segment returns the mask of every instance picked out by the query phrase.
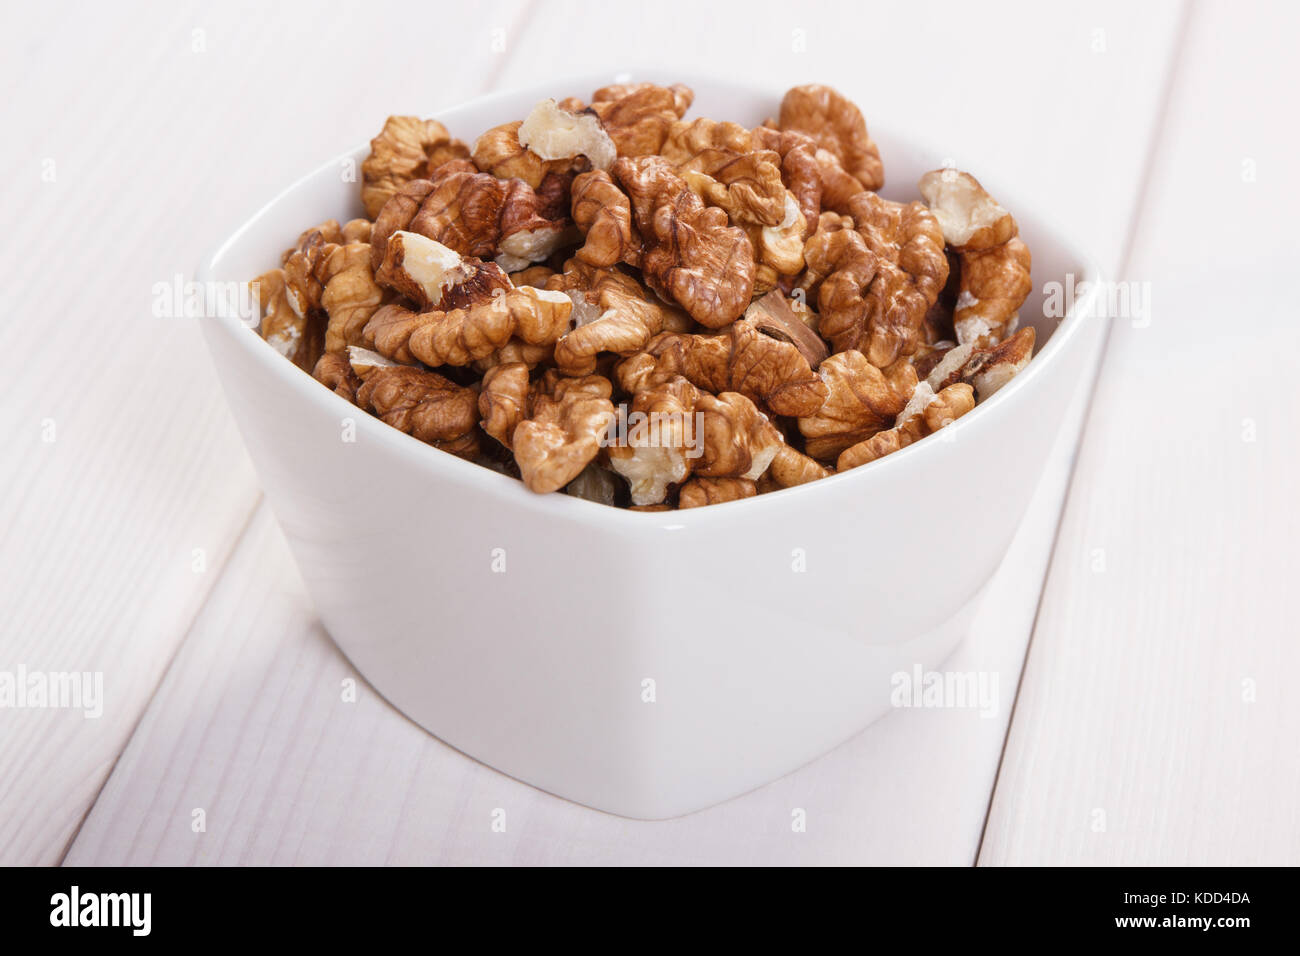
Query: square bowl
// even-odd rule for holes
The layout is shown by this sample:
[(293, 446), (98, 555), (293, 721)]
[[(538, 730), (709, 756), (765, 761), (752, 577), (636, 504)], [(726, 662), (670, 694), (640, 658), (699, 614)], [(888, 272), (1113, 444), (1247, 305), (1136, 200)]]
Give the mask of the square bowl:
[[(236, 318), (212, 318), (202, 324), (228, 403), (320, 617), (335, 642), (380, 694), (447, 744), (515, 778), (587, 806), (638, 819), (668, 818), (705, 807), (774, 779), (825, 752), (888, 711), (891, 674), (936, 665), (955, 647), (1015, 532), (1046, 461), (1069, 399), (1080, 385), (1096, 323), (1084, 322), (1094, 292), (1083, 294), (1061, 320), (1045, 317), (1043, 282), (1073, 277), (1095, 291), (1098, 271), (1075, 246), (977, 169), (1018, 222), (1034, 257), (1035, 287), (1021, 314), (1038, 331), (1038, 353), (1015, 379), (956, 423), (882, 460), (817, 482), (745, 500), (678, 512), (636, 514), (561, 494), (533, 495), (521, 482), (429, 447), (357, 409), (287, 361)], [(362, 146), (297, 181), (250, 218), (199, 267), (200, 282), (243, 282), (263, 273), (306, 225), (362, 215), (358, 185), (339, 172), (367, 155)], [(435, 115), (467, 141), (491, 126), (524, 116), (543, 97), (586, 93), (612, 80), (598, 75), (485, 97)], [(781, 93), (713, 79), (645, 74), (636, 79), (688, 83), (697, 93), (692, 113), (754, 125), (775, 112)], [(915, 198), (915, 181), (941, 154), (901, 131), (871, 127), (886, 163), (888, 198)]]

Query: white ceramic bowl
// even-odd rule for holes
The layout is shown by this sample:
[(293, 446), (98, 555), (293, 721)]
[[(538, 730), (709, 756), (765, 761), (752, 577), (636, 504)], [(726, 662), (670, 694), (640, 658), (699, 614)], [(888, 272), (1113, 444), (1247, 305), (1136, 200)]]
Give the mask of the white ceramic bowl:
[[(1042, 284), (1072, 271), (1078, 280), (1098, 278), (1090, 260), (1000, 185), (1014, 170), (974, 171), (1017, 217), (1034, 257), (1035, 289), (1021, 314), (1038, 332), (1038, 355), (1014, 381), (954, 425), (886, 459), (819, 482), (734, 503), (672, 513), (624, 512), (561, 494), (536, 496), (515, 480), (439, 452), (359, 411), (300, 371), (237, 321), (210, 319), (204, 330), (231, 409), (320, 616), (335, 641), (379, 693), (443, 741), (511, 776), (588, 806), (636, 818), (666, 818), (702, 808), (772, 780), (835, 746), (888, 711), (891, 674), (936, 665), (954, 648), (1018, 525), (1086, 361), (1085, 298), (1063, 322), (1042, 318)], [(344, 181), (337, 159), (288, 188), (250, 219), (201, 265), (199, 280), (245, 281), (265, 271), (303, 228), (326, 218), (361, 215), (357, 183)], [(585, 95), (611, 78), (585, 77), (488, 97), (435, 114), (462, 139), (525, 114), (543, 96)], [(754, 124), (775, 112), (782, 90), (760, 91), (706, 78), (646, 76), (659, 82), (686, 81), (697, 93), (692, 113)], [(915, 181), (945, 153), (919, 147), (904, 134), (874, 126), (893, 198), (916, 198)], [(355, 421), (355, 442), (341, 440), (347, 419)]]

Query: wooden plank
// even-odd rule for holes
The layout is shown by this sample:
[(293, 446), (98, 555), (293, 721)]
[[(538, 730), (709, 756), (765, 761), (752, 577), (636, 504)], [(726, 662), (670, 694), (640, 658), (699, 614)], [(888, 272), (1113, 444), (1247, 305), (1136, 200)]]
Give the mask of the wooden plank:
[(1288, 607), (1300, 531), (1295, 495), (1300, 483), (1300, 449), (1294, 434), (1300, 401), (1295, 382), (1300, 335), (1288, 295), (1268, 280), (1292, 276), (1297, 252), (1290, 212), (1300, 207), (1300, 189), (1290, 171), (1299, 141), (1293, 124), (1278, 123), (1276, 94), (1294, 87), (1292, 40), (1300, 26), (1295, 8), (1210, 4), (1197, 7), (1127, 277), (1150, 291), (1151, 319), (1117, 318), (1051, 569), (980, 857), (985, 864), (1295, 864), (1300, 861), (1300, 716), (1289, 681), (1300, 665), (1296, 614)]
[[(68, 856), (71, 863), (315, 862), (970, 863), (975, 857), (1007, 722), (1087, 396), (1081, 394), (1021, 531), (966, 641), (945, 668), (997, 674), (1001, 706), (987, 719), (972, 711), (899, 711), (798, 773), (712, 810), (667, 823), (636, 823), (589, 811), (528, 788), (455, 753), (387, 707), (363, 682), (356, 703), (340, 701), (340, 682), (353, 674), (315, 622), (284, 547), (265, 513), (257, 516)], [(1038, 14), (999, 29), (957, 6), (939, 12), (899, 8), (879, 14), (878, 30), (928, 39), (937, 68), (918, 72), (911, 47), (874, 47), (865, 67), (853, 31), (832, 29), (833, 16), (804, 26), (810, 47), (798, 53), (785, 46), (799, 27), (786, 8), (769, 3), (725, 35), (782, 82), (824, 77), (850, 91), (878, 85), (880, 96), (867, 112), (880, 115), (906, 75), (909, 109), (926, 102), (937, 137), (968, 147), (955, 161), (1025, 175), (1017, 185), (1077, 225), (1106, 268), (1116, 265), (1180, 11), (1175, 5), (1103, 5), (1099, 12)], [(555, 49), (583, 51), (573, 70), (623, 68), (627, 54), (607, 37), (636, 34), (664, 68), (699, 69), (704, 39), (724, 35), (712, 7), (669, 5), (584, 16), (582, 6), (556, 4), (527, 24), (528, 43), (507, 62), (502, 84), (529, 82), (553, 69)], [(981, 87), (1014, 90), (1015, 110), (995, 121), (951, 93), (949, 64), (969, 61), (973, 38), (988, 37), (979, 63)], [(1099, 125), (1130, 149), (1097, 150)], [(507, 832), (492, 832), (491, 814), (497, 807), (507, 811)], [(807, 833), (791, 832), (793, 809), (807, 811)], [(207, 810), (205, 834), (190, 831), (194, 808)], [(679, 25), (688, 20), (700, 41), (684, 43)], [(1105, 53), (1091, 52), (1098, 27), (1104, 29)], [(896, 106), (891, 121), (917, 123)], [(1084, 192), (1061, 188), (1063, 182), (1088, 182)], [(1108, 197), (1106, 209), (1094, 209), (1097, 194)], [(1051, 158), (1027, 165), (1024, 155)]]
[(0, 670), (100, 672), (105, 696), (103, 715), (93, 721), (67, 710), (0, 709), (0, 863), (53, 863), (59, 859), (125, 743), (254, 507), (259, 494), (192, 319), (154, 316), (154, 286), (187, 274), (229, 229), (291, 179), (373, 134), (385, 108), (429, 110), (483, 91), (506, 56), (492, 51), (493, 29), (509, 30), (522, 5), (512, 2), (437, 10), (400, 8), (408, 31), (463, 33), (469, 55), (460, 69), (432, 74), (428, 59), (395, 55), (389, 35), (397, 10), (368, 6), (363, 20), (321, 15), (313, 3), (243, 7), (40, 4), (13, 10), (2, 33), (7, 123), (0, 154), (9, 226), (0, 237), (0, 257), (14, 268), (1, 321), (11, 362), (0, 424), (10, 448), (0, 460), (1, 607)]

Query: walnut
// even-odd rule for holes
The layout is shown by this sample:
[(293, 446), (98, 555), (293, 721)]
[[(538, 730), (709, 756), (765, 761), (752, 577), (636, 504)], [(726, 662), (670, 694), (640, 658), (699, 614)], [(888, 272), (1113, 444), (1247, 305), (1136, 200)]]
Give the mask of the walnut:
[[(694, 385), (717, 394), (725, 391), (738, 392), (751, 400), (762, 404), (778, 415), (809, 416), (816, 414), (828, 396), (828, 388), (794, 344), (764, 334), (754, 319), (743, 319), (734, 323), (726, 332), (715, 335), (664, 333), (649, 342), (648, 351), (656, 360), (654, 377), (660, 379), (676, 374), (682, 375)], [(619, 376), (622, 381), (626, 373), (620, 372)]]
[(914, 352), (921, 342), (926, 313), (935, 302), (949, 275), (942, 235), (935, 217), (919, 201), (901, 205), (864, 191), (849, 202), (849, 216), (823, 212), (816, 232), (803, 249), (808, 269), (803, 281), (805, 288), (817, 287), (821, 333), (838, 351), (860, 349), (879, 368)]
[(919, 191), (938, 221), (947, 244), (959, 253), (983, 251), (1003, 244), (1018, 234), (1018, 227), (1014, 219), (970, 174), (949, 168), (932, 170), (923, 175), (918, 184)]
[(570, 323), (574, 327), (556, 343), (554, 358), (560, 370), (569, 375), (590, 374), (595, 368), (598, 355), (604, 351), (625, 356), (644, 348), (655, 334), (661, 332), (674, 310), (652, 298), (634, 277), (613, 269), (594, 269), (579, 261), (569, 262), (566, 272), (548, 280), (547, 289), (565, 292), (575, 304)]
[(697, 321), (710, 328), (719, 328), (729, 324), (742, 314), (752, 297), (755, 269), (752, 246), (742, 229), (730, 225), (725, 211), (707, 206), (673, 170), (669, 163), (656, 155), (637, 159), (619, 158), (613, 166), (614, 177), (627, 193), (635, 214), (635, 225), (646, 247), (641, 266), (648, 285), (659, 295), (682, 306)]
[(545, 99), (538, 103), (518, 128), (518, 139), (522, 145), (546, 161), (568, 163), (576, 157), (585, 157), (594, 169), (607, 170), (617, 156), (617, 148), (595, 114), (564, 110), (552, 99)]
[[(478, 397), (474, 389), (457, 385), (436, 372), (402, 365), (360, 367), (354, 361), (353, 369), (362, 381), (355, 395), (356, 404), (396, 428), (422, 441), (441, 447), (464, 438), (478, 423)], [(463, 450), (463, 442), (455, 447)]]
[(832, 472), (809, 456), (803, 454), (786, 444), (782, 444), (778, 449), (764, 477), (779, 488), (792, 487), (830, 476)]
[(920, 382), (894, 428), (880, 432), (844, 450), (837, 460), (837, 471), (844, 471), (875, 460), (909, 445), (949, 424), (974, 407), (974, 394), (970, 385), (963, 383), (951, 384), (936, 395), (926, 382)]
[(663, 503), (670, 487), (685, 480), (700, 452), (696, 431), (695, 408), (699, 391), (682, 377), (678, 376), (636, 392), (629, 413), (623, 422), (627, 443), (611, 445), (607, 450), (610, 467), (628, 481), (634, 506)]
[(755, 295), (760, 295), (774, 288), (782, 276), (793, 276), (802, 270), (805, 264), (803, 252), (806, 221), (793, 195), (786, 192), (786, 217), (776, 226), (745, 226), (746, 232), (750, 239), (756, 260)]
[(678, 509), (684, 509), (739, 500), (755, 496), (757, 492), (755, 482), (749, 479), (732, 477), (730, 478), (693, 478), (682, 486), (679, 495)]
[(936, 393), (955, 382), (964, 382), (973, 386), (977, 397), (980, 401), (986, 400), (1027, 365), (1032, 355), (1035, 341), (1034, 327), (1024, 327), (1004, 341), (985, 348), (977, 348), (971, 343), (956, 346), (946, 353), (927, 378), (927, 383)]
[(324, 348), (327, 353), (342, 353), (348, 346), (364, 344), (363, 328), (382, 301), (383, 293), (375, 281), (369, 265), (370, 253), (369, 244), (362, 242), (354, 242), (336, 246), (325, 261), (321, 275), (324, 284), (319, 303), (329, 318), (325, 332)]
[(614, 418), (614, 409), (610, 399), (612, 389), (609, 380), (599, 376), (563, 379), (552, 369), (535, 385), (529, 416), (515, 427), (512, 442), (522, 479), (530, 490), (540, 493), (556, 491), (575, 479), (598, 454), (602, 440)]
[(547, 161), (520, 142), (519, 133), (523, 121), (513, 121), (493, 128), (481, 135), (474, 145), (472, 158), (478, 169), (501, 179), (517, 178), (525, 182), (536, 191), (546, 177), (551, 173), (565, 171), (571, 164), (570, 159)]
[(350, 220), (341, 227), (339, 244), (369, 243), (373, 224), (370, 220), (360, 218)]
[(883, 371), (868, 361), (860, 351), (850, 350), (832, 355), (820, 365), (819, 373), (829, 390), (827, 399), (814, 415), (799, 418), (798, 426), (805, 439), (806, 452), (815, 459), (832, 460), (846, 448), (892, 426), (917, 386), (917, 376), (910, 364), (904, 361), (898, 362)]
[(1018, 310), (1032, 289), (1031, 272), (1032, 258), (1027, 246), (1016, 237), (987, 251), (962, 254), (959, 293), (954, 314), (954, 326), (959, 344), (973, 343), (981, 347), (994, 344), (1015, 328)]
[(437, 308), (448, 309), (462, 308), (485, 301), (494, 294), (512, 288), (512, 282), (496, 263), (486, 263), (474, 257), (464, 257), (441, 243), (416, 233), (397, 231), (388, 238), (383, 261), (374, 276), (375, 280), (414, 301), (421, 311)]
[(573, 222), (585, 238), (584, 246), (575, 254), (580, 261), (597, 268), (609, 268), (620, 262), (640, 268), (643, 250), (641, 238), (634, 225), (631, 202), (607, 172), (594, 170), (578, 175), (572, 183), (571, 197)]
[(498, 350), (483, 358), (475, 360), (470, 367), (482, 374), (499, 365), (513, 363), (522, 363), (531, 369), (543, 364), (552, 362), (554, 357), (554, 343), (530, 344), (514, 336)]
[(456, 158), (467, 158), (470, 152), (461, 141), (452, 139), (444, 126), (436, 121), (407, 116), (390, 116), (379, 134), (371, 142), (371, 152), (362, 165), (362, 200), (369, 218), (374, 219), (392, 195), (411, 180), (423, 178), (444, 162)]
[(818, 160), (816, 142), (808, 134), (795, 130), (781, 131), (761, 125), (752, 131), (753, 142), (760, 148), (777, 152), (781, 159), (781, 175), (786, 188), (795, 199), (805, 220), (804, 239), (811, 233), (822, 210), (822, 168)]
[[(659, 154), (670, 127), (683, 116), (693, 100), (693, 91), (679, 83), (665, 88), (648, 83), (605, 86), (594, 93), (590, 109), (600, 119), (602, 126), (615, 145), (618, 156), (637, 157)], [(565, 109), (579, 106), (572, 102), (558, 104)]]
[(618, 483), (617, 476), (593, 461), (579, 475), (564, 488), (566, 494), (611, 507), (616, 505)]
[(284, 269), (275, 269), (259, 277), (256, 282), (264, 315), (260, 325), (260, 333), (266, 342), (304, 371), (310, 372), (324, 349), (325, 324), (319, 311), (301, 315), (290, 306), (286, 290)]
[(703, 451), (693, 467), (693, 474), (704, 477), (742, 477), (755, 480), (764, 474), (783, 442), (780, 432), (757, 408), (751, 400), (736, 392), (724, 392), (716, 397), (706, 392), (700, 392), (696, 402), (696, 413), (702, 413), (697, 440)]
[(416, 313), (397, 305), (385, 305), (372, 316), (364, 332), (380, 354), (404, 364), (420, 361), (429, 366), (449, 365), (462, 366), (486, 357), (505, 346), (516, 336), (527, 343), (537, 345), (553, 343), (567, 330), (572, 303), (565, 294), (523, 287), (493, 295), (489, 300), (460, 309)]
[(329, 220), (316, 228), (303, 232), (295, 247), (285, 255), (283, 267), (286, 301), (297, 315), (304, 316), (321, 308), (320, 298), (323, 291), (322, 273), (326, 261), (333, 252), (341, 238), (341, 230), (336, 221)]
[(548, 202), (521, 179), (502, 180), (486, 173), (470, 172), (451, 164), (435, 172), (435, 180), (415, 180), (398, 190), (380, 212), (372, 231), (372, 267), (378, 270), (383, 262), (389, 237), (399, 231), (415, 232), (445, 245), (461, 255), (487, 259), (502, 256), (502, 268), (514, 272), (534, 261), (541, 261), (576, 235), (570, 231), (567, 217), (547, 218)]
[(829, 355), (825, 341), (820, 337), (814, 327), (808, 323), (808, 317), (817, 318), (805, 308), (796, 311), (800, 304), (789, 301), (779, 289), (774, 289), (763, 297), (755, 300), (746, 311), (745, 318), (753, 321), (758, 330), (771, 337), (788, 342), (796, 347), (812, 369), (816, 369)]
[(313, 377), (349, 402), (355, 404), (357, 390), (362, 382), (353, 370), (347, 354), (326, 352), (320, 358), (312, 372)]
[(788, 192), (781, 177), (779, 153), (756, 147), (749, 130), (737, 124), (701, 118), (688, 123), (678, 122), (673, 125), (662, 147), (662, 155), (705, 201), (726, 211), (735, 224), (777, 227), (786, 220)]
[(483, 430), (507, 448), (511, 447), (514, 428), (528, 415), (528, 402), (530, 394), (529, 367), (526, 363), (512, 362), (495, 366), (484, 374), (478, 400)]
[(509, 279), (514, 286), (533, 286), (539, 288), (544, 288), (551, 277), (557, 274), (556, 270), (544, 265), (534, 265), (520, 271), (509, 274)]
[(862, 189), (879, 190), (884, 184), (883, 166), (876, 146), (869, 136), (863, 115), (856, 105), (828, 86), (814, 84), (795, 87), (787, 92), (782, 101), (776, 125), (780, 130), (796, 130), (812, 136), (819, 147), (832, 155), (849, 175), (859, 183)]

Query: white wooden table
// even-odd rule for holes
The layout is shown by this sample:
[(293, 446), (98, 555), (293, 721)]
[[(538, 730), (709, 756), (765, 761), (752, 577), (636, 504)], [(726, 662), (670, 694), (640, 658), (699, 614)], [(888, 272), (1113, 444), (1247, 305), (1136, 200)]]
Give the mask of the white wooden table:
[[(5, 337), (9, 379), (0, 409), (0, 669), (102, 671), (104, 714), (0, 708), (0, 863), (1300, 863), (1300, 711), (1291, 694), (1300, 663), (1295, 594), (1300, 340), (1289, 283), (1298, 257), (1294, 125), (1283, 114), (1300, 78), (1291, 44), (1300, 24), (1294, 6), (1107, 2), (1066, 6), (705, 4), (664, 0), (611, 12), (607, 3), (502, 0), (486, 5), (285, 4), (23, 5), (0, 34), (4, 85)], [(1081, 394), (1021, 529), (967, 640), (946, 668), (999, 674), (1001, 704), (990, 718), (969, 710), (899, 711), (802, 770), (722, 806), (668, 823), (630, 823), (544, 795), (459, 755), (400, 716), (361, 681), (355, 703), (341, 700), (340, 682), (354, 675), (316, 620), (230, 421), (193, 322), (151, 315), (153, 284), (189, 274), (203, 252), (283, 183), (371, 134), (388, 112), (426, 113), (496, 87), (643, 64), (748, 76), (777, 87), (819, 79), (844, 89), (880, 124), (923, 120), (959, 167), (997, 170), (1083, 237), (1107, 273), (1147, 285), (1149, 321), (1114, 320), (1094, 392)], [(807, 810), (807, 832), (791, 832), (791, 807)], [(508, 809), (507, 832), (492, 830), (493, 809)]]

